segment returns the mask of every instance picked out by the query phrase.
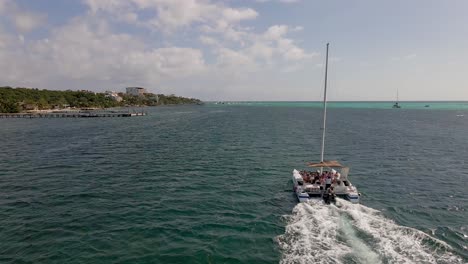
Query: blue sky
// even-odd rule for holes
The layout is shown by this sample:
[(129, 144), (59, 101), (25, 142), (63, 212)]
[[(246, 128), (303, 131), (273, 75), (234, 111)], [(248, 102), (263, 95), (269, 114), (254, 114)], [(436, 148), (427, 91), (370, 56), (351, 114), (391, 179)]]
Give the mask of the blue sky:
[(29, 0), (0, 0), (0, 85), (21, 86), (55, 89), (85, 89), (97, 91), (111, 90), (123, 91), (126, 86), (143, 86), (156, 93), (172, 93), (209, 100), (319, 100), (322, 92), (325, 43), (330, 41), (330, 100), (394, 100), (398, 88), (401, 100), (468, 100), (468, 15), (468, 2), (460, 0), (440, 1), (424, 0), (404, 1), (400, 0), (390, 1), (360, 0), (356, 1), (272, 0), (73, 0), (62, 1)]

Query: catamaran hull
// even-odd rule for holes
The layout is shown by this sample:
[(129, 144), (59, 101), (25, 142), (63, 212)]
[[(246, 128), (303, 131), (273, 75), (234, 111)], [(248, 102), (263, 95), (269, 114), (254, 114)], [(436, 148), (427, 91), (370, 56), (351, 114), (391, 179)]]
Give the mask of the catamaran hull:
[[(300, 194), (296, 193), (297, 200), (301, 203), (310, 202), (308, 201), (315, 200), (322, 200), (322, 197), (320, 196), (310, 196), (307, 194)], [(337, 197), (344, 199), (351, 202), (351, 203), (358, 204), (359, 202), (359, 196), (358, 198), (346, 196), (347, 195), (337, 195)]]
[[(294, 187), (293, 189), (297, 198), (299, 202), (307, 202), (312, 199), (322, 199), (323, 195), (323, 190), (316, 190), (313, 192), (308, 192), (306, 191), (303, 179), (298, 170), (293, 170), (293, 175), (292, 179)], [(360, 203), (360, 194), (356, 190), (354, 186), (354, 191), (350, 191), (345, 193), (337, 193), (336, 196), (343, 199), (350, 201), (352, 203)]]
[(308, 202), (310, 198), (310, 196), (306, 193), (300, 193), (296, 192), (296, 196), (299, 202)]
[[(296, 193), (296, 196), (299, 202), (308, 202), (313, 199), (318, 200), (318, 199), (322, 199), (322, 196), (320, 195), (310, 195), (306, 193)], [(347, 200), (352, 203), (357, 204), (361, 201), (360, 200), (359, 197), (350, 196), (346, 195), (337, 195), (337, 197)]]

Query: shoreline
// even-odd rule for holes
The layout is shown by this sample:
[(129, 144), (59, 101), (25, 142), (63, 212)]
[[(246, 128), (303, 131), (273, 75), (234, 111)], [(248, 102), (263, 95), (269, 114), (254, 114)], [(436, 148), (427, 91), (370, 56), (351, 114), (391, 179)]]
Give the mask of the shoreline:
[(102, 111), (73, 111), (65, 112), (53, 112), (31, 113), (0, 113), (0, 118), (92, 118), (115, 117), (127, 117), (146, 116), (148, 112), (138, 111), (140, 112), (110, 111), (106, 111), (108, 112)]

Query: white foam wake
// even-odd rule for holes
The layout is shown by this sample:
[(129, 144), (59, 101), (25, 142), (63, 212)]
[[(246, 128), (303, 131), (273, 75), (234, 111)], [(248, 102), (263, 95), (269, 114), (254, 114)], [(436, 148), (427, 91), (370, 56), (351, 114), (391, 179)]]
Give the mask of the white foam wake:
[(425, 263), (463, 263), (462, 259), (452, 254), (449, 245), (416, 229), (401, 226), (386, 218), (378, 211), (359, 204), (355, 204), (339, 199), (336, 206), (332, 205), (325, 205), (320, 201), (314, 201), (307, 203), (300, 203), (293, 210), (292, 215), (286, 216), (287, 222), (285, 234), (278, 237), (277, 240), (282, 251), (282, 258), (281, 263), (285, 264), (292, 263)]

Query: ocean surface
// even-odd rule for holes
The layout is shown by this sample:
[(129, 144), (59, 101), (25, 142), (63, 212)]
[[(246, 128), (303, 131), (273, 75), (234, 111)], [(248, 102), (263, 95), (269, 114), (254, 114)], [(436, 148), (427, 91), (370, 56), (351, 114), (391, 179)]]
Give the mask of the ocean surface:
[(468, 103), (460, 102), (401, 103), (403, 109), (391, 109), (392, 103), (330, 103), (325, 159), (336, 159), (351, 167), (350, 178), (362, 194), (359, 206), (340, 199), (336, 206), (326, 206), (318, 202), (298, 204), (292, 190), (292, 169), (305, 169), (305, 162), (319, 160), (321, 112), (319, 103), (291, 102), (250, 103), (144, 108), (149, 116), (126, 118), (0, 119), (0, 263), (319, 263), (468, 263)]

